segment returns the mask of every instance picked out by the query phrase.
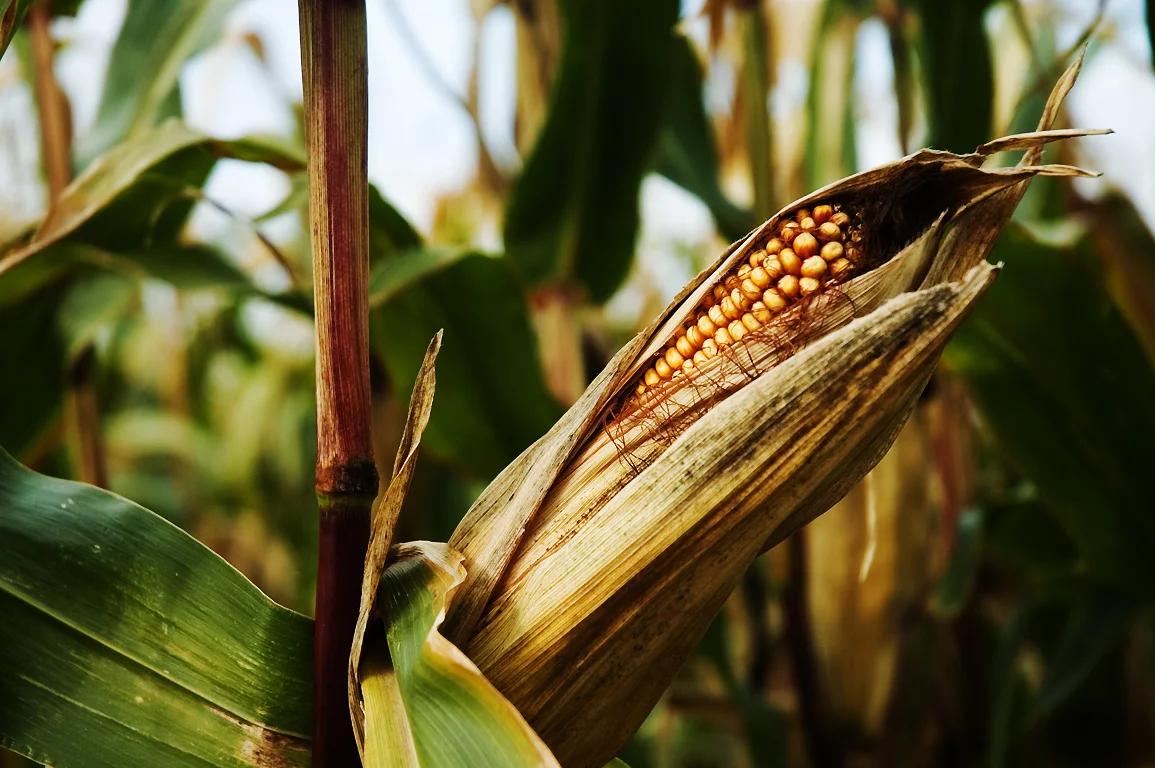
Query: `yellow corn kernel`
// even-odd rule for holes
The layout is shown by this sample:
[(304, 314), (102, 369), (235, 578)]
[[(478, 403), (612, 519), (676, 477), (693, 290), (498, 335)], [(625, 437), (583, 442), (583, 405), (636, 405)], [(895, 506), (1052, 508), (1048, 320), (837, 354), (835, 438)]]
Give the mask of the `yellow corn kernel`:
[(853, 264), (846, 258), (840, 258), (833, 261), (830, 265), (831, 276), (835, 279), (840, 279), (850, 274), (853, 268)]
[(800, 292), (798, 278), (791, 274), (787, 274), (778, 281), (777, 288), (779, 292), (785, 297), (790, 298), (794, 298), (798, 296)]
[(788, 274), (798, 276), (801, 270), (802, 259), (791, 249), (784, 249), (778, 256), (781, 265), (784, 271)]
[(819, 249), (819, 244), (814, 235), (808, 232), (803, 232), (796, 237), (792, 245), (793, 252), (800, 258), (805, 259), (817, 253)]
[(814, 255), (804, 261), (801, 267), (801, 274), (807, 278), (820, 278), (827, 270), (827, 262), (820, 256)]
[(752, 301), (759, 300), (764, 289), (748, 277), (741, 283), (741, 291), (744, 297)]
[(834, 212), (831, 205), (824, 204), (815, 206), (811, 215), (816, 222), (821, 225), (830, 219)]
[(786, 299), (775, 287), (764, 292), (763, 297), (763, 302), (768, 309), (772, 312), (778, 312), (784, 309), (787, 305)]
[(821, 253), (822, 258), (828, 262), (832, 262), (843, 258), (844, 254), (844, 248), (841, 242), (827, 242), (822, 248)]
[(763, 290), (770, 286), (771, 282), (771, 278), (765, 269), (760, 266), (753, 269), (750, 274), (750, 281), (756, 286)]
[(816, 278), (808, 277), (801, 277), (798, 281), (799, 290), (802, 296), (808, 296), (813, 294), (821, 289), (821, 283)]
[(674, 371), (664, 358), (660, 358), (655, 362), (654, 369), (661, 379), (670, 379)]
[(775, 281), (785, 273), (785, 271), (777, 255), (768, 258), (764, 265), (765, 270), (772, 282)]
[(838, 225), (830, 221), (827, 221), (819, 226), (818, 231), (818, 237), (824, 241), (839, 241), (843, 238), (841, 229)]

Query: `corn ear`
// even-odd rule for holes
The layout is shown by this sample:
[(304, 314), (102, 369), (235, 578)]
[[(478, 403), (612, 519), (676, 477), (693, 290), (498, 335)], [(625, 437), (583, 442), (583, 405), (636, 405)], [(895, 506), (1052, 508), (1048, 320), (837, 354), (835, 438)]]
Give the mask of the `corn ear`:
[[(444, 629), (524, 715), (564, 765), (602, 765), (641, 723), (753, 557), (833, 505), (881, 458), (904, 423), (950, 334), (998, 271), (984, 260), (1032, 177), (1087, 175), (1076, 167), (1036, 165), (1048, 141), (1095, 132), (1046, 130), (1077, 73), (1077, 62), (1055, 88), (1038, 132), (1008, 138), (965, 155), (925, 150), (896, 163), (842, 180), (794, 202), (728, 250), (716, 264), (692, 281), (653, 324), (625, 346), (556, 426), (503, 472), (478, 499), (449, 542), (464, 555), (467, 575)], [(677, 378), (668, 355), (679, 343), (718, 285), (723, 286), (790, 221), (827, 204), (861, 217), (863, 267), (835, 287), (784, 307), (767, 327), (734, 340), (734, 354), (718, 354)], [(983, 168), (987, 155), (1009, 148), (1027, 150), (1022, 164), (1009, 168)], [(661, 359), (672, 369), (668, 378), (656, 370)]]

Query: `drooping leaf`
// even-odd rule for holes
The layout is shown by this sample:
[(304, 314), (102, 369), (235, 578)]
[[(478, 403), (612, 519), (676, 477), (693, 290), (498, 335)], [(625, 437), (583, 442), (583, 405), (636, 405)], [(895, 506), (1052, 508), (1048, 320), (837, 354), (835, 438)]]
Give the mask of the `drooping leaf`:
[(1108, 197), (1093, 209), (1094, 224), (1092, 234), (1107, 275), (1106, 287), (1112, 299), (1119, 308), (1143, 346), (1150, 364), (1155, 368), (1155, 299), (1155, 237), (1145, 224), (1132, 202), (1122, 195), (1116, 194)]
[(422, 247), (422, 238), (416, 230), (393, 205), (388, 202), (375, 187), (371, 186), (369, 191), (370, 249), (370, 258), (373, 260)]
[(984, 141), (992, 134), (994, 79), (991, 51), (984, 24), (984, 14), (992, 0), (962, 0), (946, 3), (929, 0), (916, 0), (922, 30), (921, 51), (923, 62), (923, 88), (928, 108), (931, 147), (964, 153)]
[(1140, 607), (1133, 597), (1096, 589), (1091, 595), (1084, 595), (1071, 612), (1057, 649), (1048, 663), (1045, 678), (1027, 713), (1027, 720), (1039, 721), (1054, 713), (1081, 685), (1111, 649), (1120, 643)]
[(595, 301), (607, 300), (628, 272), (639, 220), (637, 197), (642, 179), (657, 144), (663, 117), (668, 66), (675, 42), (672, 29), (679, 5), (672, 0), (644, 0), (625, 4), (614, 0), (562, 0), (564, 45), (547, 121), (513, 190), (505, 222), (505, 242), (508, 253), (531, 284), (577, 280)]
[(275, 604), (218, 556), (158, 516), (114, 494), (90, 486), (34, 474), (0, 452), (0, 642), (0, 744), (28, 757), (64, 768), (137, 765), (192, 766), (307, 766), (311, 699), (311, 622)]
[(462, 579), (461, 557), (443, 544), (420, 542), (395, 548), (392, 563), (382, 574), (377, 596), (378, 609), (384, 620), (389, 655), (378, 654), (362, 672), (365, 679), (366, 767), (417, 766), (444, 768), (487, 766), (557, 766), (556, 760), (515, 708), (490, 684), (468, 657), (438, 632), (453, 592)]
[(808, 187), (819, 187), (855, 170), (857, 165), (853, 127), (855, 40), (863, 15), (849, 4), (838, 0), (828, 0), (824, 5), (811, 54), (811, 81), (807, 96), (807, 112), (809, 129), (806, 133), (805, 165)]
[(20, 456), (25, 456), (44, 436), (49, 423), (59, 411), (66, 383), (65, 372), (66, 342), (55, 317), (66, 296), (68, 281), (57, 279), (27, 294), (18, 301), (0, 303), (0, 343), (0, 367), (5, 371), (0, 380), (0, 443)]
[(377, 262), (371, 270), (368, 287), (371, 307), (379, 306), (402, 294), (411, 287), (431, 275), (470, 255), (469, 250), (459, 248), (431, 247), (404, 251), (392, 258)]
[(218, 36), (225, 17), (236, 4), (235, 0), (180, 0), (176, 2), (158, 3), (147, 0), (130, 0), (118, 38), (112, 50), (95, 125), (84, 139), (79, 153), (84, 164), (123, 140), (138, 135), (166, 118), (180, 116), (179, 75), (187, 60)]
[(736, 240), (754, 227), (754, 217), (728, 199), (719, 184), (719, 164), (716, 145), (703, 100), (703, 74), (690, 40), (678, 35), (672, 49), (668, 74), (670, 93), (659, 143), (656, 167), (662, 174), (700, 199), (709, 209), (719, 230), (727, 240)]
[(32, 0), (1, 0), (0, 5), (0, 58), (5, 53), (15, 33), (19, 28), (28, 9), (32, 4)]
[(1137, 340), (1104, 289), (1102, 271), (1085, 238), (1072, 248), (1053, 247), (1015, 229), (1006, 234), (994, 256), (1006, 264), (1003, 275), (956, 337), (947, 354), (947, 362), (965, 378), (1001, 450), (1028, 476), (1098, 578), (1145, 591), (1155, 582), (1155, 564), (1149, 554), (1155, 543), (1155, 519), (1148, 513), (1155, 505), (1148, 478), (1155, 450), (1155, 377)]
[(71, 358), (95, 341), (98, 334), (120, 318), (134, 303), (138, 295), (137, 285), (122, 275), (106, 273), (75, 282), (71, 287), (60, 308), (58, 318), (62, 334), (68, 346), (67, 355)]
[[(553, 424), (561, 410), (546, 390), (526, 309), (524, 294), (506, 259), (471, 253), (461, 255), (395, 293), (371, 313), (372, 342), (385, 364), (395, 389), (404, 392), (412, 387), (430, 336), (444, 328), (444, 343), (438, 359), (438, 397), (423, 444), (431, 452), (479, 476), (490, 477)], [(377, 270), (409, 269), (407, 256), (395, 262), (384, 260)], [(394, 277), (375, 277), (378, 287), (394, 282)], [(413, 256), (414, 263), (428, 265), (425, 256)]]
[(1145, 6), (1146, 18), (1146, 25), (1151, 57), (1153, 67), (1155, 67), (1155, 0), (1146, 0)]
[(0, 277), (51, 246), (68, 238), (114, 251), (146, 251), (157, 245), (172, 245), (195, 200), (187, 190), (201, 186), (218, 157), (236, 157), (255, 162), (264, 162), (285, 169), (301, 169), (304, 161), (288, 147), (254, 138), (231, 141), (213, 140), (173, 119), (104, 154), (69, 186), (38, 227), (31, 240), (0, 259)]
[(967, 509), (960, 514), (957, 521), (953, 548), (947, 570), (937, 586), (934, 601), (934, 609), (943, 617), (953, 617), (963, 610), (971, 595), (981, 561), (984, 517), (978, 509)]

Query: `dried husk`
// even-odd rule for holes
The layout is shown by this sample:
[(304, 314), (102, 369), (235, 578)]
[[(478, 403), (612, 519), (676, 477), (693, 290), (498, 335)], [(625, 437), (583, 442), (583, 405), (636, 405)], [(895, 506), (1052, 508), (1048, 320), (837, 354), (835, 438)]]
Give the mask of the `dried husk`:
[[(787, 206), (691, 282), (656, 321), (624, 347), (559, 423), (504, 471), (479, 498), (449, 542), (464, 555), (468, 574), (443, 630), (524, 714), (564, 765), (602, 765), (630, 737), (682, 664), (749, 563), (760, 553), (833, 505), (881, 459), (907, 417), (952, 332), (998, 271), (984, 259), (1034, 175), (1084, 175), (1076, 167), (1036, 165), (1045, 142), (1091, 131), (1045, 131), (1077, 74), (1077, 62), (1055, 88), (1038, 132), (1001, 139), (968, 156), (925, 150), (893, 164), (842, 180)], [(677, 331), (704, 294), (793, 210), (822, 200), (871, 200), (875, 246), (895, 254), (879, 267), (839, 287), (839, 296), (799, 306), (770, 333), (743, 344), (742, 356), (718, 357), (707, 399), (689, 384), (665, 393), (662, 408), (632, 421), (616, 413), (635, 376)], [(1022, 163), (1014, 168), (982, 169), (986, 155), (1010, 149), (1027, 149)]]
[(871, 743), (882, 735), (899, 679), (899, 671), (913, 625), (912, 618), (926, 602), (943, 565), (933, 556), (942, 519), (938, 477), (933, 466), (932, 406), (923, 399), (881, 462), (845, 497), (805, 528), (806, 605), (813, 637), (814, 660), (825, 713), (840, 735), (856, 743)]

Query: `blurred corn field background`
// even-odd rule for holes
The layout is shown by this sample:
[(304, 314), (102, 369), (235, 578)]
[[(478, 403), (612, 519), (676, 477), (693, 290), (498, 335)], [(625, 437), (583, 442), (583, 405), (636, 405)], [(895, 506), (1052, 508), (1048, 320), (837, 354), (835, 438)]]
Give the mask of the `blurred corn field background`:
[[(1116, 135), (1052, 149), (1053, 160), (1105, 171), (1103, 180), (1037, 179), (992, 256), (1006, 267), (954, 340), (907, 426), (883, 461), (834, 508), (755, 563), (680, 676), (621, 757), (632, 766), (1155, 766), (1155, 79), (1150, 50), (1155, 13), (1139, 0), (643, 0), (369, 0), (371, 323), (376, 455), (392, 457), (427, 340), (444, 327), (436, 399), (397, 539), (444, 541), (488, 480), (554, 423), (614, 352), (726, 246), (803, 192), (926, 146), (966, 153), (993, 136), (1029, 130), (1073, 51), (1089, 42), (1086, 64), (1061, 123), (1115, 129)], [(0, 445), (37, 471), (97, 482), (158, 512), (208, 544), (279, 602), (309, 613), (315, 572), (313, 339), (296, 6), (274, 0), (58, 0), (37, 5), (0, 63), (0, 242), (17, 242), (44, 216), (56, 188), (117, 145), (152, 142), (154, 153), (112, 184), (127, 198), (67, 231), (49, 265), (0, 282)], [(192, 128), (209, 152), (156, 136), (183, 128)], [(67, 167), (52, 167), (50, 143), (64, 142)], [(47, 65), (63, 93), (45, 86)]]

